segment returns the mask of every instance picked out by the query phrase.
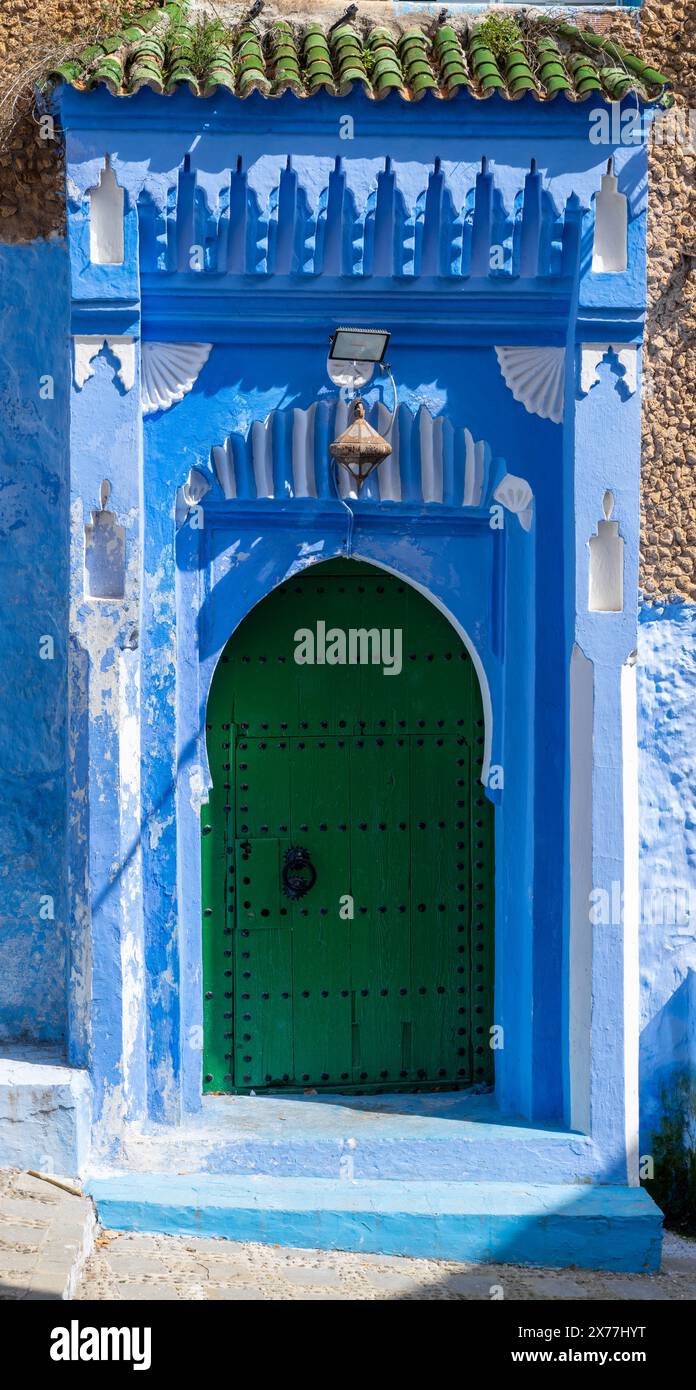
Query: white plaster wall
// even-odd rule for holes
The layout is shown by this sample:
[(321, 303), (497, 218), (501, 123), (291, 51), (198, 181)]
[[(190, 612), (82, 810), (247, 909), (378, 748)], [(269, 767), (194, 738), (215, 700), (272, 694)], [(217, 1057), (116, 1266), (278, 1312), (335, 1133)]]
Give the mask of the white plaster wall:
[(692, 972), (696, 971), (696, 605), (676, 604), (669, 607), (643, 609), (639, 630), (638, 657), (638, 713), (641, 917), (640, 942), (641, 1003), (641, 1128), (644, 1141), (660, 1120), (660, 1090), (675, 1068), (687, 1067), (696, 1072), (696, 991)]

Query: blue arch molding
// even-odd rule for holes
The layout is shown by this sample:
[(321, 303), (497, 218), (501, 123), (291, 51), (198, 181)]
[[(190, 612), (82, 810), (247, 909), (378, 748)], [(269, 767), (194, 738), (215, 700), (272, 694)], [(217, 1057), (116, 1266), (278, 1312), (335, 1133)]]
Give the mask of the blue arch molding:
[[(654, 111), (644, 108), (645, 124), (635, 144), (595, 144), (590, 137), (605, 103), (555, 103), (551, 109), (528, 96), (513, 104), (494, 97), (483, 105), (463, 94), (444, 104), (426, 96), (408, 122), (401, 99), (375, 104), (356, 91), (340, 102), (316, 95), (310, 107), (289, 93), (270, 104), (255, 93), (243, 103), (226, 94), (202, 100), (181, 91), (163, 99), (146, 90), (124, 100), (99, 89), (85, 95), (66, 86), (60, 93), (61, 117), (66, 128), (74, 332), (134, 332), (155, 340), (225, 340), (239, 319), (242, 288), (246, 328), (287, 325), (304, 342), (326, 323), (345, 317), (347, 292), (354, 315), (408, 315), (415, 304), (424, 334), (482, 342), (562, 342), (575, 315), (580, 337), (637, 341), (643, 317), (647, 130)], [(623, 275), (598, 275), (591, 272), (594, 201), (608, 158), (614, 156), (620, 191), (629, 199), (629, 268)], [(126, 252), (121, 268), (89, 264), (89, 198), (107, 153), (126, 193)], [(622, 113), (635, 112), (635, 101), (616, 104), (610, 135), (620, 137)], [(351, 119), (354, 138), (341, 139), (341, 121)], [(200, 269), (189, 269), (192, 246)]]
[[(214, 672), (228, 639), (255, 605), (282, 583), (317, 561), (348, 554), (394, 573), (412, 585), (444, 613), (471, 652), (481, 686), (485, 716), (485, 775), (492, 760), (506, 767), (506, 797), (486, 788), (496, 807), (496, 891), (502, 894), (496, 913), (496, 946), (502, 964), (496, 986), (496, 1018), (505, 1018), (511, 1043), (499, 1060), (496, 1090), (502, 1106), (518, 1111), (525, 1103), (525, 1063), (532, 1047), (530, 1010), (523, 1001), (531, 998), (530, 918), (534, 867), (530, 841), (526, 846), (517, 829), (529, 819), (531, 779), (534, 627), (519, 621), (519, 607), (534, 591), (534, 554), (530, 539), (515, 522), (500, 532), (492, 532), (487, 511), (461, 509), (459, 526), (441, 509), (406, 511), (368, 503), (356, 504), (349, 546), (345, 513), (341, 506), (307, 499), (288, 503), (207, 504), (203, 529), (183, 525), (177, 536), (177, 641), (179, 650), (176, 699), (177, 769), (176, 813), (179, 865), (178, 884), (182, 958), (197, 972), (200, 951), (199, 819), (190, 790), (210, 785), (205, 744), (205, 714)], [(200, 1059), (182, 1048), (182, 1092), (191, 1108), (200, 1103)], [(183, 1000), (182, 1034), (200, 1025), (200, 1002), (197, 995)], [(505, 715), (514, 671), (516, 709), (514, 719)], [(561, 1067), (559, 1048), (546, 1062), (547, 1075)], [(505, 864), (511, 862), (513, 842), (516, 871), (512, 886)]]

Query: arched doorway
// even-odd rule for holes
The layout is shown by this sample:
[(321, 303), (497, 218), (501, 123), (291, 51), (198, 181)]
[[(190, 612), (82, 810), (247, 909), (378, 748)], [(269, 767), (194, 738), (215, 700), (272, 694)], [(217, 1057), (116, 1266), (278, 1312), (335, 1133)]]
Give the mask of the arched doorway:
[(208, 703), (207, 742), (213, 786), (202, 815), (204, 974), (204, 1090), (214, 1092), (251, 1090), (386, 1091), (469, 1085), (492, 1080), (493, 906), (493, 810), (479, 781), (485, 740), (481, 692), (470, 655), (445, 616), (403, 580), (362, 562), (335, 560), (313, 566), (275, 590), (252, 610), (230, 639), (216, 670)]

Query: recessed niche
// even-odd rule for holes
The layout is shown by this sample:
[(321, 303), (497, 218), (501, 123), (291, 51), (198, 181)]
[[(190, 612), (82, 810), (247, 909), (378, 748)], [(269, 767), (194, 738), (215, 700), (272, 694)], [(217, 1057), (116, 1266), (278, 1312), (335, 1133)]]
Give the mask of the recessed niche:
[(609, 159), (606, 173), (602, 177), (600, 190), (595, 198), (595, 222), (592, 265), (593, 272), (608, 273), (621, 273), (627, 269), (628, 228), (628, 212), (626, 196), (618, 192), (617, 179), (613, 171), (613, 160)]
[(110, 493), (110, 483), (105, 479), (100, 488), (100, 509), (91, 513), (91, 524), (85, 525), (84, 585), (86, 598), (122, 600), (125, 588), (125, 528), (117, 523), (116, 513), (106, 508)]
[(598, 521), (597, 534), (589, 539), (589, 610), (597, 612), (619, 612), (623, 610), (624, 539), (620, 537), (618, 522), (610, 520), (615, 498), (610, 491), (606, 491), (603, 500), (604, 520)]
[(90, 259), (93, 264), (120, 265), (124, 260), (124, 189), (119, 186), (107, 154), (98, 185), (90, 191)]

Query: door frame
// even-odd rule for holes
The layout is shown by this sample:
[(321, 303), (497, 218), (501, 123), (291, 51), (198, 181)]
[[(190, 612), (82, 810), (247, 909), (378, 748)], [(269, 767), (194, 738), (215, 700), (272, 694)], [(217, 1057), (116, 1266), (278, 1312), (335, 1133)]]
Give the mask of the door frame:
[[(515, 606), (534, 609), (533, 547), (517, 523), (494, 532), (487, 509), (434, 515), (425, 508), (356, 506), (350, 529), (342, 505), (294, 501), (290, 503), (204, 503), (205, 527), (182, 526), (177, 539), (177, 638), (179, 649), (177, 692), (177, 891), (180, 931), (180, 1107), (195, 1112), (202, 1104), (202, 1060), (200, 812), (211, 784), (205, 745), (205, 712), (213, 673), (228, 638), (251, 609), (273, 589), (317, 560), (350, 556), (385, 570), (412, 586), (443, 613), (469, 651), (479, 680), (485, 720), (484, 779), (493, 767), (516, 770), (514, 783), (502, 799), (501, 789), (484, 783), (486, 795), (495, 805), (495, 956), (494, 1023), (504, 1028), (505, 1046), (497, 1056), (496, 1094), (503, 1109), (532, 1115), (532, 1047), (534, 830), (532, 826), (534, 638), (533, 624), (516, 622)], [(559, 1036), (555, 1053), (548, 1047), (540, 1065), (561, 1068), (564, 1050)], [(514, 856), (514, 879), (503, 867)], [(515, 704), (505, 718), (505, 699)]]

